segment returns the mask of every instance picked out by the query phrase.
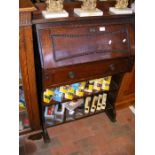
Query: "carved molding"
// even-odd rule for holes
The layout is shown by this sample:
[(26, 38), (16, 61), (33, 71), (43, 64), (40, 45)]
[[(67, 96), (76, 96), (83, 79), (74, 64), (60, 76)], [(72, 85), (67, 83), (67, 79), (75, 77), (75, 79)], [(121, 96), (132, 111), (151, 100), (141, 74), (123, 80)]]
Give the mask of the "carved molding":
[(19, 17), (19, 26), (25, 26), (32, 25), (31, 18), (31, 12), (20, 12)]
[[(57, 44), (55, 40), (57, 37), (61, 37), (62, 39), (62, 40), (66, 38), (76, 38), (74, 39), (81, 38), (82, 40), (82, 37), (88, 37), (88, 38), (92, 36), (93, 37), (106, 35), (104, 34), (115, 35), (122, 33), (125, 33), (127, 35), (126, 29), (122, 29), (117, 31), (111, 32), (93, 32), (85, 34), (54, 34), (50, 35), (52, 43), (52, 46), (54, 59), (56, 62), (61, 61), (66, 59), (70, 59), (76, 57), (88, 55), (98, 53), (115, 52), (123, 52), (121, 53), (126, 52), (124, 53), (129, 52), (129, 40), (127, 36), (127, 39), (126, 44), (128, 45), (128, 49), (120, 49), (110, 50), (112, 49), (108, 50), (106, 49), (108, 44), (108, 42), (107, 41), (102, 42), (102, 49), (98, 49), (98, 47), (96, 50), (92, 50), (91, 52), (91, 50), (87, 51), (87, 47), (86, 49), (84, 48), (81, 49), (81, 52), (73, 55), (70, 54), (69, 56), (65, 56), (61, 58), (58, 58), (56, 55), (56, 48)], [(115, 44), (120, 44), (120, 41), (115, 41)], [(88, 40), (89, 42), (89, 39)]]

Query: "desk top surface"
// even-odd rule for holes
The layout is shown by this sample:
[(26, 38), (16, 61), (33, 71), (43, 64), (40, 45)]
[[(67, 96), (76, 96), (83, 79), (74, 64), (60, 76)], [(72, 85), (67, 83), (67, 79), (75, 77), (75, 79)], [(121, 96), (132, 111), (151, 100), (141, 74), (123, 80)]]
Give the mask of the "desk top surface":
[(114, 1), (110, 1), (106, 2), (98, 2), (97, 4), (97, 8), (103, 11), (103, 16), (86, 17), (79, 17), (75, 14), (74, 13), (74, 8), (80, 8), (82, 4), (82, 2), (65, 2), (64, 5), (64, 9), (69, 13), (69, 17), (65, 18), (57, 18), (49, 19), (45, 19), (42, 14), (41, 11), (46, 9), (46, 5), (43, 3), (36, 3), (35, 5), (37, 9), (37, 11), (34, 11), (33, 14), (33, 19), (32, 23), (36, 24), (39, 23), (57, 22), (64, 21), (82, 21), (90, 20), (101, 19), (110, 19), (124, 18), (122, 19), (129, 18), (133, 18), (134, 16), (134, 14), (126, 15), (115, 15), (109, 12), (109, 7), (110, 7), (114, 6), (116, 2)]
[(19, 0), (19, 11), (22, 12), (31, 12), (36, 10), (36, 9), (33, 3), (29, 0)]

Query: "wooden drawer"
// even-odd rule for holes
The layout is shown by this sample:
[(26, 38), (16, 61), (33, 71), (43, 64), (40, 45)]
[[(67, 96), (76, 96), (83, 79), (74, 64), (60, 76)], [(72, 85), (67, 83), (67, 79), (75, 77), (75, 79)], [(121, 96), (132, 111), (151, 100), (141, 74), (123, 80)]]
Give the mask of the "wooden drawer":
[(44, 70), (44, 75), (43, 77), (44, 81), (43, 86), (44, 84), (44, 88), (51, 87), (55, 87), (61, 85), (63, 85), (76, 82), (79, 81), (96, 78), (103, 76), (112, 75), (117, 73), (129, 71), (131, 67), (131, 63), (129, 63), (129, 59), (115, 59), (111, 60), (108, 60), (90, 63), (79, 65), (72, 66), (68, 67), (58, 68), (56, 69)]
[(79, 64), (84, 63), (93, 62), (108, 59), (122, 57), (126, 57), (130, 55), (130, 45), (128, 33), (128, 29), (126, 25), (116, 24), (105, 24), (99, 23), (101, 24), (84, 24), (82, 25), (78, 24), (74, 25), (54, 26), (50, 25), (49, 27), (44, 24), (39, 24), (35, 27), (37, 28), (38, 39), (40, 47), (40, 53), (42, 61), (42, 67), (47, 69), (60, 67)]

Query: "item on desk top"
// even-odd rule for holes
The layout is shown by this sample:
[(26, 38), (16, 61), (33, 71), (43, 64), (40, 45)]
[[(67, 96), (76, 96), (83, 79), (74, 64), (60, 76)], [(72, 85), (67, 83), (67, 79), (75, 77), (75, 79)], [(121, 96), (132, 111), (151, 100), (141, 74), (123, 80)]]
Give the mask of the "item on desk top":
[(94, 96), (93, 98), (92, 105), (90, 110), (93, 114), (95, 111), (97, 106), (98, 96)]
[(115, 8), (120, 9), (122, 9), (127, 8), (128, 4), (128, 0), (116, 0)]
[(97, 108), (96, 109), (97, 111), (101, 110), (102, 101), (102, 97), (101, 93), (98, 97)]
[(87, 97), (85, 101), (84, 112), (86, 114), (88, 114), (90, 110), (91, 101), (91, 97)]
[(96, 4), (97, 0), (83, 0), (83, 5), (82, 3), (81, 9), (87, 11), (94, 11), (96, 8)]
[(82, 4), (81, 8), (76, 8), (74, 9), (74, 13), (81, 17), (92, 16), (102, 16), (103, 15), (103, 11), (102, 11), (97, 8), (96, 9), (96, 4), (97, 0), (83, 0), (83, 4)]
[(104, 93), (103, 92), (102, 99), (101, 109), (104, 110), (106, 106), (107, 95), (108, 94)]
[(133, 10), (132, 9), (127, 7), (128, 5), (128, 0), (117, 0), (115, 7), (111, 7), (110, 6), (109, 11), (115, 14), (132, 14), (133, 12)]
[(63, 17), (67, 17), (69, 16), (68, 12), (66, 12), (63, 8), (63, 4), (64, 0), (46, 0), (46, 6), (47, 4), (46, 10), (42, 11), (43, 16), (48, 19), (49, 18), (56, 18)]

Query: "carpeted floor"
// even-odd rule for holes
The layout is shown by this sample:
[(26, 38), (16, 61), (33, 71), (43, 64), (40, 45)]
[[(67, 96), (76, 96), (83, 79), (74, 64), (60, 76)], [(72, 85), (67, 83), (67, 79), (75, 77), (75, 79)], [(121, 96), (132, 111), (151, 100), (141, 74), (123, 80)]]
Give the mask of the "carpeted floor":
[(61, 125), (54, 127), (48, 128), (49, 135), (51, 139), (51, 143), (47, 144), (44, 144), (43, 139), (33, 141), (28, 139), (28, 135), (20, 137), (20, 147), (19, 151), (20, 155), (135, 155), (135, 122), (134, 115), (129, 108), (117, 111), (117, 123), (111, 123), (107, 116), (103, 113), (72, 122)]

